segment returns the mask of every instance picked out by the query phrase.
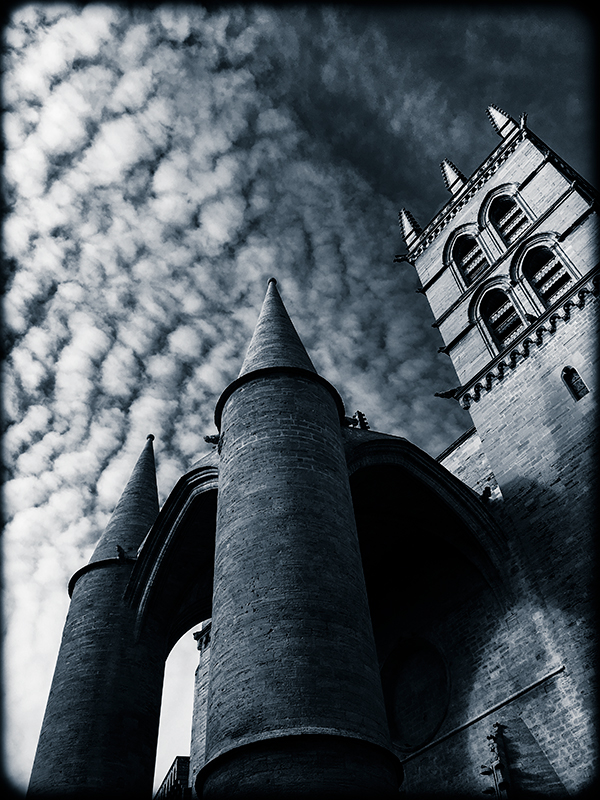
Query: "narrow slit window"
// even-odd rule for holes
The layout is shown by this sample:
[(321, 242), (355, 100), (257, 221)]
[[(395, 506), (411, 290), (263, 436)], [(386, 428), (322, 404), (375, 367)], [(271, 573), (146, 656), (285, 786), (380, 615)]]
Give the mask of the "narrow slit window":
[(529, 227), (529, 220), (515, 199), (509, 195), (501, 195), (493, 200), (489, 209), (489, 217), (490, 221), (506, 245), (510, 245), (519, 238), (524, 231)]
[(465, 234), (458, 237), (455, 242), (452, 249), (452, 257), (455, 263), (458, 267), (465, 281), (466, 285), (471, 285), (484, 270), (488, 265), (487, 260), (475, 237), (469, 234)]
[(562, 371), (561, 376), (569, 391), (574, 400), (578, 401), (588, 394), (589, 390), (585, 383), (576, 369), (571, 366), (566, 366)]
[(508, 346), (523, 330), (524, 324), (506, 293), (499, 289), (491, 289), (484, 297), (481, 303), (481, 313), (485, 323), (495, 343), (501, 350)]
[(523, 262), (523, 274), (530, 284), (546, 308), (555, 304), (570, 288), (573, 282), (570, 272), (560, 261), (550, 248), (543, 246), (532, 249), (528, 252)]

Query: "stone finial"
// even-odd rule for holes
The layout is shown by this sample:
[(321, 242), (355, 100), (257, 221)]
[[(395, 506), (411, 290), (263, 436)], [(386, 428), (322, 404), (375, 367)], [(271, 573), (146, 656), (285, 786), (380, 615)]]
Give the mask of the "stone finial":
[(505, 138), (518, 127), (514, 120), (497, 106), (492, 104), (485, 110), (494, 128), (498, 134)]
[(399, 224), (401, 228), (404, 240), (409, 248), (417, 239), (422, 230), (422, 229), (408, 210), (404, 208), (402, 208), (399, 213)]
[(466, 178), (449, 159), (444, 159), (440, 166), (446, 187), (452, 194), (456, 194), (466, 182)]

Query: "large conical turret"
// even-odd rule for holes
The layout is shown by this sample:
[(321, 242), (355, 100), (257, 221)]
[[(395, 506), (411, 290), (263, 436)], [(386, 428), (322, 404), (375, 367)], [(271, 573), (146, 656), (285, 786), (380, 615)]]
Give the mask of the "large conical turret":
[[(399, 764), (391, 748), (342, 437), (343, 404), (334, 388), (315, 371), (271, 279), (249, 349), (238, 378), (221, 394), (214, 417), (220, 432), (211, 637), (211, 659), (207, 696), (205, 762), (194, 781), (198, 798), (250, 800), (264, 795), (264, 776), (268, 773), (268, 794), (272, 797), (302, 797), (398, 796)], [(343, 667), (344, 679), (336, 679)]]
[(278, 367), (289, 367), (305, 369), (312, 372), (316, 371), (294, 327), (278, 292), (275, 277), (269, 280), (267, 291), (254, 333), (240, 372), (239, 377), (260, 369)]
[(159, 508), (153, 445), (154, 436), (150, 434), (127, 483), (119, 501), (90, 559), (90, 563), (123, 555), (134, 555), (158, 515)]

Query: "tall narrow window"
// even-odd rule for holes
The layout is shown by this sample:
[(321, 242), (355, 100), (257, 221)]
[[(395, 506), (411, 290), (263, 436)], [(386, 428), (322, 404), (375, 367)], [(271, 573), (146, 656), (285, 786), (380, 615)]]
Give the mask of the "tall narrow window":
[(569, 289), (572, 283), (572, 277), (567, 269), (554, 254), (551, 249), (545, 246), (540, 246), (529, 251), (523, 260), (523, 274), (547, 309), (559, 300)]
[(507, 295), (501, 289), (492, 289), (483, 297), (480, 308), (482, 316), (497, 346), (502, 349), (509, 345), (519, 334), (523, 328), (523, 322)]
[(590, 391), (576, 369), (571, 366), (566, 366), (562, 371), (561, 376), (569, 391), (573, 398), (577, 401), (583, 398)]
[(493, 200), (489, 209), (489, 218), (494, 227), (501, 237), (505, 244), (510, 245), (527, 229), (530, 223), (527, 217), (514, 198), (509, 195), (501, 195)]
[(487, 261), (484, 254), (474, 236), (467, 234), (463, 234), (456, 239), (452, 249), (452, 258), (460, 270), (467, 286), (473, 283), (488, 265)]

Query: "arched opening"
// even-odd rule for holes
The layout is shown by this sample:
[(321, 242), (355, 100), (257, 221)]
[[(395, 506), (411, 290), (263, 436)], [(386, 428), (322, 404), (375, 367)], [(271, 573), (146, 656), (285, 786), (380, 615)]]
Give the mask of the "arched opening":
[(191, 745), (193, 700), (196, 693), (195, 672), (203, 663), (193, 635), (211, 617), (217, 497), (217, 472), (212, 466), (195, 469), (181, 478), (164, 505), (140, 552), (125, 596), (136, 610), (137, 618), (136, 637), (141, 643), (154, 633), (163, 641), (167, 654), (160, 715), (159, 737), (154, 776), (154, 792), (166, 781), (161, 797), (171, 797), (169, 787), (184, 785), (191, 788), (198, 770), (194, 768), (198, 754)]
[(483, 320), (491, 335), (494, 342), (500, 350), (508, 346), (519, 334), (523, 328), (524, 324), (506, 293), (500, 289), (495, 288), (487, 292), (481, 300), (480, 311)]
[(199, 664), (199, 654), (193, 634), (200, 626), (194, 626), (180, 638), (171, 651), (166, 661), (154, 778), (153, 792), (156, 793), (165, 779), (172, 785), (189, 787), (193, 786), (193, 777), (188, 767), (191, 747), (192, 718), (194, 706), (195, 682), (195, 674)]
[(548, 308), (558, 301), (569, 289), (572, 283), (572, 278), (570, 273), (550, 248), (546, 246), (538, 246), (528, 251), (523, 261), (522, 270), (524, 276), (530, 284), (545, 307)]
[(488, 213), (489, 219), (495, 229), (500, 236), (503, 242), (508, 246), (518, 239), (521, 235), (529, 226), (529, 220), (515, 199), (512, 195), (504, 194), (498, 196), (491, 202)]
[(400, 756), (414, 752), (433, 740), (450, 710), (459, 711), (460, 695), (469, 678), (467, 673), (452, 669), (458, 647), (468, 651), (470, 638), (480, 635), (482, 609), (487, 623), (491, 616), (501, 617), (502, 611), (492, 558), (462, 517), (458, 503), (454, 506), (415, 472), (396, 463), (361, 467), (351, 475), (350, 482), (372, 622), (381, 671), (382, 684), (393, 743)]
[(459, 269), (467, 286), (472, 284), (488, 265), (487, 260), (475, 237), (470, 234), (463, 234), (458, 236), (452, 248), (452, 258)]
[(204, 474), (192, 473), (183, 477), (168, 498), (140, 553), (127, 590), (127, 598), (137, 609), (137, 635), (143, 637), (145, 626), (160, 629), (165, 637), (168, 653), (190, 627), (211, 617), (217, 499), (216, 476), (208, 471)]

